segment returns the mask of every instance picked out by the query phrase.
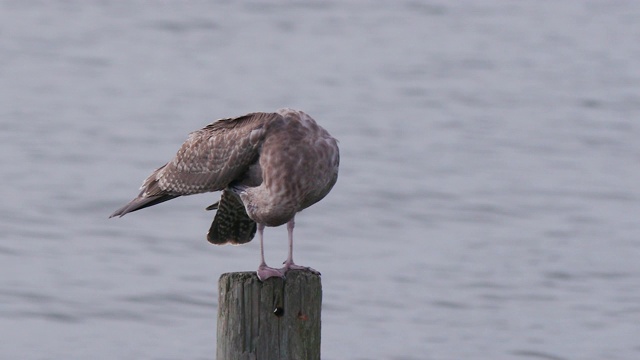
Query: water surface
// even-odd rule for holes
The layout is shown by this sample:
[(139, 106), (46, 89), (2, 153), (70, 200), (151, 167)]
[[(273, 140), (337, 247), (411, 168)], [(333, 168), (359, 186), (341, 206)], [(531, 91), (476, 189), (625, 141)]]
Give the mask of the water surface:
[[(4, 2), (0, 2), (0, 198), (0, 339), (0, 359), (214, 359), (218, 276), (224, 272), (252, 270), (258, 266), (258, 242), (239, 247), (215, 247), (204, 241), (213, 213), (202, 211), (218, 194), (183, 198), (115, 220), (106, 216), (133, 197), (142, 179), (173, 156), (187, 134), (219, 118), (288, 106), (305, 110), (340, 140), (342, 160), (339, 183), (328, 197), (296, 218), (296, 261), (322, 271), (324, 289), (322, 359), (630, 359), (640, 357), (640, 222), (640, 63), (640, 6), (637, 2), (428, 1), (159, 2)], [(275, 265), (286, 257), (286, 230), (267, 229), (267, 260)]]

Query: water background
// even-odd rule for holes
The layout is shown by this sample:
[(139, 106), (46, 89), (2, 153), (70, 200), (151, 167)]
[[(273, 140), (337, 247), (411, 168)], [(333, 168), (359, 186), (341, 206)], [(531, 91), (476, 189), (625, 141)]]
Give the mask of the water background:
[[(0, 1), (0, 359), (214, 359), (218, 277), (224, 272), (256, 270), (259, 250), (257, 241), (240, 247), (214, 247), (204, 239), (214, 213), (202, 211), (218, 197), (217, 193), (183, 198), (114, 220), (106, 216), (135, 196), (142, 179), (173, 156), (188, 134), (219, 118), (289, 106), (305, 110), (340, 140), (342, 159), (339, 182), (327, 199), (297, 216), (295, 252), (297, 261), (323, 272), (322, 359), (640, 359), (640, 1), (441, 1), (126, 1)], [(266, 229), (267, 259), (273, 266), (286, 258), (286, 230)]]

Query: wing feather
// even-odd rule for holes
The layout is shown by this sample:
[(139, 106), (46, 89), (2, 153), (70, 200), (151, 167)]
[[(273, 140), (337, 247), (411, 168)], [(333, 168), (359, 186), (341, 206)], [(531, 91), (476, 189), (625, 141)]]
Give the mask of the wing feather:
[(187, 195), (205, 192), (222, 190), (231, 182), (246, 172), (251, 164), (257, 161), (261, 145), (266, 131), (264, 127), (265, 123), (281, 115), (274, 113), (253, 113), (236, 118), (222, 119), (190, 134), (173, 159), (155, 172), (146, 180), (143, 190), (148, 189), (148, 196), (169, 194), (174, 195)]
[(277, 113), (253, 113), (235, 118), (221, 119), (201, 129), (191, 133), (178, 151), (175, 157), (166, 164), (156, 170), (143, 182), (139, 196), (111, 216), (118, 216), (180, 196), (222, 190), (249, 170), (250, 166), (258, 160), (260, 148), (264, 139), (267, 129), (265, 125), (269, 122), (282, 117)]

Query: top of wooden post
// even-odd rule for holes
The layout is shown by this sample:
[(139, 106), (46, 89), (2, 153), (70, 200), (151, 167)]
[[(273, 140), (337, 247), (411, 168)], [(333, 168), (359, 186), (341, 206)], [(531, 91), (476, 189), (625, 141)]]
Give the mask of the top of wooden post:
[(256, 359), (254, 360), (320, 359), (320, 319), (322, 294), (320, 276), (311, 272), (294, 270), (287, 273), (286, 279), (270, 278), (263, 282), (258, 279), (255, 272), (222, 273), (219, 282), (219, 297), (217, 359), (221, 360)]

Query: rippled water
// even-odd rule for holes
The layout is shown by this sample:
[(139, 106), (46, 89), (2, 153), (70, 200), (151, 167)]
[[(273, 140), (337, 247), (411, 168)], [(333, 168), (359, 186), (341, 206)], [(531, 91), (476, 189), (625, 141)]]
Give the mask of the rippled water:
[[(324, 288), (322, 350), (324, 359), (631, 359), (640, 357), (640, 62), (640, 4), (632, 1), (542, 2), (532, 1), (441, 1), (156, 2), (0, 1), (0, 198), (0, 339), (1, 359), (214, 359), (218, 276), (224, 272), (254, 270), (258, 263), (258, 242), (239, 247), (213, 247), (204, 240), (213, 214), (201, 210), (215, 200), (215, 194), (183, 198), (115, 220), (106, 216), (135, 195), (141, 180), (173, 155), (188, 133), (218, 118), (287, 106), (306, 110), (341, 141), (341, 179), (327, 199), (297, 217), (296, 260), (322, 271)], [(267, 229), (267, 260), (274, 265), (287, 255), (284, 229)]]

